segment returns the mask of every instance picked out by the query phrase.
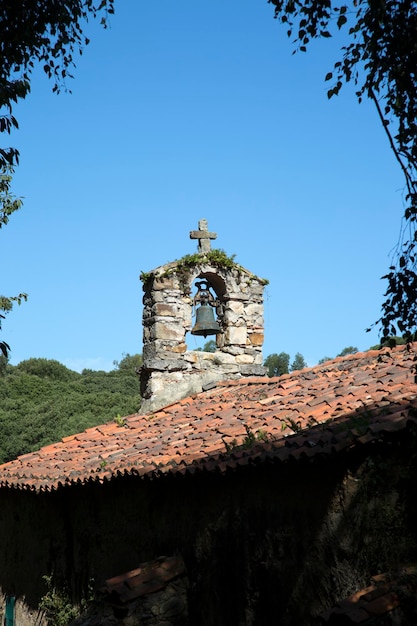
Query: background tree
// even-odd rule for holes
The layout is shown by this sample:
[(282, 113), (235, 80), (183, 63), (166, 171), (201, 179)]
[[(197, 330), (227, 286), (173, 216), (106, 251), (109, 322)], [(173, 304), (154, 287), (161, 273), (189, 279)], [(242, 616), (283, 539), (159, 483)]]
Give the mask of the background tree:
[(3, 356), (0, 362), (0, 464), (18, 456), (57, 441), (66, 436), (81, 432), (87, 428), (112, 421), (117, 421), (117, 416), (125, 416), (137, 412), (140, 407), (139, 382), (134, 368), (129, 365), (138, 362), (137, 355), (126, 355), (120, 362), (122, 366), (110, 372), (85, 370), (81, 374), (69, 369), (57, 361), (40, 358), (33, 358), (23, 361), (16, 366), (9, 365)]
[(275, 17), (284, 24), (288, 35), (296, 45), (296, 49), (305, 52), (312, 39), (330, 38), (335, 30), (345, 34), (339, 59), (324, 78), (332, 83), (328, 93), (329, 98), (338, 95), (344, 83), (354, 82), (359, 103), (365, 97), (372, 101), (390, 146), (403, 173), (405, 181), (404, 194), (405, 210), (402, 230), (387, 274), (383, 278), (389, 282), (382, 307), (382, 316), (374, 323), (381, 328), (383, 337), (396, 335), (398, 330), (409, 335), (415, 332), (417, 319), (417, 105), (417, 3), (406, 0), (357, 0), (353, 3), (336, 3), (331, 0), (269, 0), (275, 7)]
[(195, 350), (198, 351), (202, 351), (206, 352), (213, 353), (217, 350), (216, 340), (208, 340), (203, 346), (202, 348), (200, 347)]
[(290, 368), (292, 372), (293, 371), (300, 370), (306, 367), (307, 367), (307, 363), (301, 353), (297, 352), (292, 363)]
[[(112, 0), (18, 0), (18, 1), (0, 1), (0, 134), (10, 134), (11, 130), (19, 127), (13, 112), (14, 105), (29, 93), (31, 75), (36, 63), (40, 63), (47, 76), (53, 79), (53, 91), (58, 92), (65, 87), (67, 78), (72, 77), (71, 70), (75, 67), (74, 56), (77, 51), (81, 54), (84, 46), (90, 41), (83, 34), (83, 29), (89, 17), (101, 16), (101, 23), (106, 26), (108, 15), (114, 12)], [(0, 228), (8, 222), (10, 215), (20, 208), (22, 204), (21, 199), (14, 196), (11, 190), (11, 182), (14, 169), (19, 161), (19, 153), (16, 148), (8, 146), (0, 146)], [(0, 312), (9, 312), (15, 302), (19, 303), (27, 297), (25, 293), (15, 297), (0, 296)], [(0, 344), (0, 350), (5, 356), (10, 348), (3, 340)]]
[(369, 350), (375, 350), (380, 349), (384, 347), (394, 347), (397, 345), (403, 345), (407, 343), (407, 340), (403, 337), (393, 336), (395, 337), (388, 337), (386, 338), (380, 343), (370, 347)]
[(264, 361), (264, 366), (268, 369), (267, 375), (270, 377), (279, 376), (288, 373), (289, 369), (290, 355), (284, 352), (278, 354), (274, 353), (266, 357)]
[(338, 357), (354, 354), (358, 352), (358, 348), (353, 346), (347, 346), (349, 347), (345, 347), (337, 356)]
[[(340, 353), (335, 356), (339, 357), (342, 356), (342, 357), (350, 354), (354, 354), (358, 352), (358, 348), (353, 346), (349, 346), (342, 349)], [(322, 364), (328, 361), (333, 359), (333, 357), (325, 356), (318, 361), (318, 364)]]
[(137, 354), (131, 355), (128, 353), (123, 353), (123, 358), (119, 361), (116, 360), (112, 362), (116, 369), (120, 371), (135, 372), (142, 366), (143, 361), (142, 354)]
[(332, 357), (326, 356), (324, 357), (322, 357), (318, 362), (319, 365), (331, 360), (332, 360)]

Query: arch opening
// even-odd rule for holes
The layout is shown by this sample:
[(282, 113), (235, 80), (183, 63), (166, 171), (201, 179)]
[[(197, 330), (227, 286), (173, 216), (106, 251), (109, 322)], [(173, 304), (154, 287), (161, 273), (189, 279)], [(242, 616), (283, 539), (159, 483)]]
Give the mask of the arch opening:
[[(190, 331), (186, 333), (187, 343), (187, 348), (194, 351), (215, 352), (223, 345), (224, 321), (224, 296), (226, 292), (226, 285), (224, 280), (214, 272), (200, 272), (193, 280), (191, 286), (191, 297), (193, 301), (191, 313), (191, 327)], [(207, 336), (193, 334), (192, 331), (196, 324), (198, 305), (194, 307), (194, 300), (199, 291), (198, 284), (206, 283), (210, 291), (212, 298), (210, 302), (213, 313), (213, 321), (218, 323), (221, 329), (220, 333), (207, 334)], [(207, 311), (209, 318), (211, 316)]]

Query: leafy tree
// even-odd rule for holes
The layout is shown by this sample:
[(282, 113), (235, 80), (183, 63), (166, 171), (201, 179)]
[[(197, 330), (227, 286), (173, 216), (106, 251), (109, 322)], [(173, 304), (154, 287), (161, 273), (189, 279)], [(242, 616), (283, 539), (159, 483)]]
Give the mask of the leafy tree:
[[(4, 296), (0, 296), (0, 311), (3, 313), (0, 313), (0, 331), (2, 327), (1, 321), (5, 318), (5, 314), (7, 314), (12, 308), (14, 303), (20, 305), (23, 300), (27, 300), (27, 294), (21, 292), (18, 296), (8, 297)], [(8, 354), (10, 350), (10, 346), (4, 341), (0, 341), (0, 352), (3, 357), (8, 358)]]
[(308, 366), (302, 354), (298, 352), (297, 352), (291, 365), (291, 371), (301, 370), (302, 369)]
[(339, 357), (357, 353), (358, 352), (358, 348), (353, 346), (347, 346), (349, 347), (345, 347), (337, 356)]
[(318, 361), (318, 364), (322, 364), (328, 361), (332, 360), (332, 357), (326, 356), (322, 358)]
[[(12, 130), (18, 128), (18, 123), (13, 114), (14, 105), (29, 93), (31, 75), (36, 63), (40, 63), (48, 77), (53, 79), (53, 91), (58, 92), (66, 87), (66, 78), (72, 77), (71, 70), (75, 67), (74, 56), (77, 50), (81, 55), (84, 45), (88, 45), (88, 39), (83, 34), (83, 28), (89, 16), (96, 17), (102, 15), (101, 23), (106, 26), (108, 14), (113, 13), (113, 0), (24, 0), (0, 2), (0, 133), (10, 134)], [(10, 215), (21, 207), (22, 201), (11, 193), (11, 182), (14, 169), (19, 161), (19, 152), (15, 147), (0, 147), (0, 228), (8, 223)], [(28, 296), (22, 293), (15, 297), (1, 296), (0, 301), (0, 322), (4, 317), (3, 313), (9, 311), (15, 302), (19, 303)], [(0, 352), (6, 356), (10, 348), (6, 342), (0, 340)]]
[(16, 367), (16, 370), (20, 371), (43, 378), (48, 378), (54, 380), (66, 381), (73, 380), (77, 377), (77, 373), (71, 370), (56, 360), (52, 360), (43, 358), (31, 358), (20, 362)]
[[(22, 205), (22, 201), (20, 198), (16, 198), (11, 192), (10, 187), (12, 179), (12, 175), (14, 172), (14, 168), (6, 161), (0, 162), (0, 228), (8, 223), (10, 215), (19, 209)], [(0, 129), (2, 128), (1, 124), (2, 118), (0, 116)], [(1, 151), (0, 152), (0, 159), (3, 158)]]
[(278, 354), (274, 353), (266, 357), (264, 361), (264, 365), (268, 371), (267, 373), (269, 377), (279, 376), (285, 374), (289, 372), (290, 355), (284, 352)]
[(384, 347), (393, 347), (397, 345), (403, 345), (407, 343), (407, 340), (403, 337), (393, 336), (395, 337), (388, 337), (385, 339), (380, 343), (370, 347), (369, 350), (376, 350), (380, 349)]
[(0, 463), (59, 440), (68, 435), (80, 432), (87, 428), (115, 420), (117, 415), (126, 415), (138, 412), (140, 405), (139, 382), (133, 368), (125, 368), (117, 369), (110, 372), (86, 370), (81, 374), (71, 370), (54, 360), (32, 358), (22, 362), (16, 366), (8, 365), (0, 379)]
[(216, 352), (217, 348), (216, 341), (214, 340), (208, 340), (203, 346), (203, 348), (197, 348), (196, 351), (202, 351), (212, 353)]
[(114, 367), (120, 371), (125, 371), (134, 372), (142, 366), (143, 361), (142, 354), (137, 354), (131, 355), (128, 353), (123, 353), (123, 358), (119, 361), (113, 361)]
[(292, 38), (298, 50), (305, 52), (312, 39), (321, 38), (330, 38), (335, 31), (341, 31), (340, 36), (345, 34), (340, 58), (324, 78), (332, 83), (328, 91), (328, 98), (338, 95), (344, 83), (354, 82), (359, 103), (365, 97), (370, 99), (375, 106), (377, 115), (387, 136), (389, 144), (403, 173), (405, 181), (405, 211), (402, 229), (388, 273), (383, 278), (388, 281), (381, 317), (374, 323), (381, 328), (383, 337), (387, 337), (401, 333), (412, 334), (416, 331), (417, 309), (417, 75), (417, 3), (406, 0), (357, 0), (353, 3), (336, 3), (331, 0), (269, 0), (275, 7), (275, 17), (286, 26), (288, 37)]
[(207, 352), (212, 353), (216, 352), (217, 348), (216, 341), (212, 339), (206, 342), (203, 347), (203, 351)]
[[(345, 356), (350, 354), (354, 354), (358, 352), (358, 348), (353, 346), (348, 346), (343, 349), (338, 355), (337, 353), (337, 357)], [(328, 361), (333, 359), (333, 357), (325, 356), (318, 361), (318, 364), (322, 364)]]
[(8, 359), (5, 355), (1, 354), (0, 355), (0, 377), (5, 375), (5, 374), (7, 370), (8, 363)]

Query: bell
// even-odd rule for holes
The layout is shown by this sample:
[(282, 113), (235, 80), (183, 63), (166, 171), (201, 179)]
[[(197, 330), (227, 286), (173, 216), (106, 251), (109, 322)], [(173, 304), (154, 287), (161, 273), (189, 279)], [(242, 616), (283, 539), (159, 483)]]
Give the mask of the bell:
[(191, 329), (191, 334), (201, 336), (214, 335), (220, 333), (221, 329), (218, 323), (214, 318), (213, 308), (207, 303), (203, 302), (200, 307), (196, 311), (196, 322), (192, 330)]

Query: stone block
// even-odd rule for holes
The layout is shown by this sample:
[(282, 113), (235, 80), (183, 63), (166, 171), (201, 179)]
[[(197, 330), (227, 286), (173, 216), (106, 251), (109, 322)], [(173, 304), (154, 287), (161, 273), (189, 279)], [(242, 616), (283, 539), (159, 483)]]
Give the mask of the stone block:
[(164, 372), (169, 372), (186, 370), (188, 367), (186, 362), (182, 359), (164, 359), (156, 358), (147, 360), (146, 365), (144, 364), (143, 368), (149, 371)]
[(161, 322), (157, 322), (151, 327), (152, 339), (171, 340), (176, 340), (180, 341), (184, 339), (185, 332), (183, 326), (176, 322), (171, 324)]
[(267, 368), (263, 366), (253, 364), (251, 365), (247, 365), (243, 364), (242, 366), (241, 364), (241, 372), (243, 376), (266, 376), (267, 372)]
[(223, 364), (215, 369), (220, 373), (220, 375), (219, 379), (224, 379), (228, 378), (230, 374), (236, 374), (240, 373), (240, 370), (241, 366), (239, 365), (235, 362), (236, 363), (227, 363)]
[(263, 307), (261, 304), (252, 302), (247, 304), (245, 308), (245, 312), (248, 317), (254, 317), (252, 318), (262, 317), (263, 315)]
[(147, 359), (151, 359), (156, 358), (156, 347), (154, 343), (144, 343), (142, 353), (144, 363)]
[(172, 352), (182, 354), (186, 352), (187, 350), (187, 345), (184, 343), (180, 343), (182, 344), (177, 345), (172, 348)]
[(238, 355), (234, 358), (236, 359), (236, 363), (241, 364), (249, 364), (254, 363), (254, 357), (248, 354), (240, 354), (242, 355)]
[(251, 291), (254, 299), (256, 298), (254, 297), (263, 298), (263, 294), (264, 292), (265, 286), (261, 284), (252, 283), (251, 287)]
[(251, 345), (258, 346), (262, 346), (264, 341), (264, 334), (262, 333), (256, 332), (254, 333), (250, 333), (248, 338)]
[(225, 312), (225, 323), (226, 325), (235, 326), (241, 326), (245, 325), (243, 314), (241, 315), (229, 310)]
[(201, 353), (208, 356), (208, 360), (211, 360), (214, 364), (233, 363), (235, 362), (235, 357), (232, 355), (218, 350), (214, 353)]
[(171, 290), (179, 290), (179, 282), (177, 276), (173, 274), (174, 275), (163, 277), (156, 277), (153, 283), (153, 290), (155, 291), (166, 290), (170, 289)]
[(234, 345), (246, 345), (247, 337), (247, 331), (246, 327), (242, 326), (243, 327), (229, 327), (226, 331), (226, 343)]
[(228, 302), (235, 301), (241, 301), (245, 302), (252, 298), (250, 298), (250, 294), (243, 292), (239, 290), (240, 291), (237, 291), (232, 293), (228, 293)]
[(237, 315), (243, 315), (244, 309), (243, 301), (229, 300), (226, 307), (226, 313), (230, 312), (229, 311), (229, 310), (236, 314)]
[(236, 355), (245, 353), (245, 348), (241, 346), (235, 345), (228, 345), (223, 348), (223, 352), (224, 352), (231, 355)]
[(184, 356), (184, 360), (190, 363), (194, 364), (198, 362), (199, 360), (199, 352), (193, 351), (187, 351)]
[(159, 302), (154, 305), (153, 310), (154, 315), (161, 316), (171, 316), (175, 318), (178, 314), (178, 307), (174, 304), (168, 304), (163, 302)]

